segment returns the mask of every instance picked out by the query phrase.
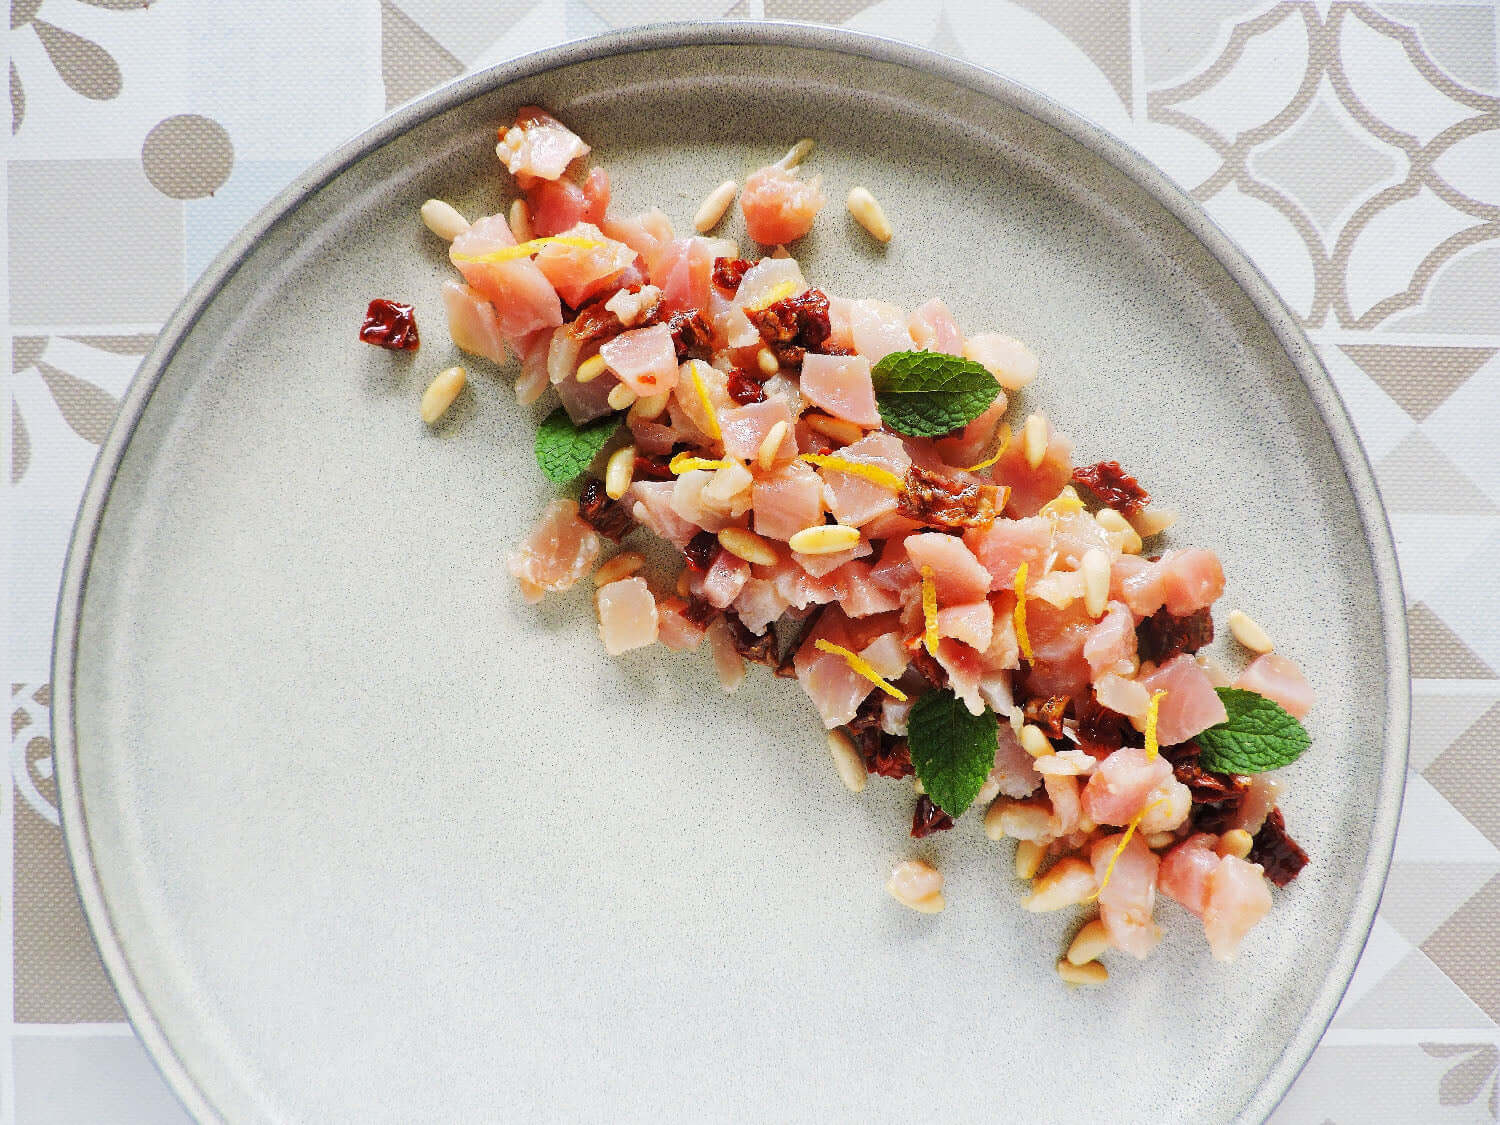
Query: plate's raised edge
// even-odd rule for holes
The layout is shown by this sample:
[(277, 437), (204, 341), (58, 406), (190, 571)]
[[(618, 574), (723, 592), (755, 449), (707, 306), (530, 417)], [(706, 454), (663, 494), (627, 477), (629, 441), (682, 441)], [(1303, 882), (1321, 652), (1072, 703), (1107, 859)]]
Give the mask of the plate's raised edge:
[(200, 1121), (222, 1121), (164, 1035), (118, 941), (95, 869), (77, 774), (74, 698), (78, 629), (92, 552), (118, 467), (153, 391), (190, 329), (263, 236), (345, 169), (419, 123), (510, 82), (590, 59), (682, 46), (743, 45), (813, 48), (864, 57), (932, 73), (1026, 113), (1063, 133), (1128, 176), (1185, 225), (1249, 297), (1295, 365), (1330, 435), (1357, 505), (1371, 554), (1387, 647), (1387, 709), (1379, 791), (1370, 837), (1370, 863), (1360, 882), (1348, 926), (1336, 951), (1332, 969), (1279, 1058), (1235, 1120), (1260, 1122), (1276, 1107), (1313, 1051), (1337, 1009), (1368, 938), (1388, 873), (1404, 791), (1410, 720), (1410, 681), (1404, 602), (1392, 536), (1369, 463), (1340, 397), (1300, 325), (1253, 263), (1187, 194), (1139, 152), (1039, 93), (985, 69), (907, 43), (818, 25), (766, 21), (669, 24), (617, 32), (547, 48), (454, 81), (398, 108), (297, 177), (221, 251), (175, 310), (135, 375), (100, 451), (80, 503), (60, 588), (53, 647), (53, 745), (64, 842), (87, 921), (122, 1005), (164, 1078), (192, 1115)]

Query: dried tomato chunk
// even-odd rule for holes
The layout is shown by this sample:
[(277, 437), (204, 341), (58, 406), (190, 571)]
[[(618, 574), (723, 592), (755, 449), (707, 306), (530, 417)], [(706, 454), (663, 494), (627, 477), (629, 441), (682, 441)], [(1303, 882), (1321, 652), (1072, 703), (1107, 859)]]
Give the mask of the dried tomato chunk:
[(634, 464), (633, 479), (640, 480), (663, 481), (675, 480), (676, 475), (671, 472), (669, 462), (663, 458), (638, 452)]
[(723, 616), (728, 627), (737, 652), (744, 659), (774, 667), (777, 663), (776, 638), (769, 629), (763, 634), (758, 636), (752, 633), (732, 611), (724, 611)]
[(702, 313), (696, 310), (684, 310), (672, 314), (665, 322), (671, 334), (678, 362), (683, 362), (689, 359), (708, 360), (712, 353), (712, 330)]
[[(608, 298), (600, 298), (582, 306), (569, 326), (569, 332), (582, 343), (604, 342), (624, 332), (624, 325), (616, 314), (604, 306)], [(640, 287), (635, 285), (628, 291), (637, 293)]]
[(820, 352), (826, 344), (831, 332), (828, 297), (819, 290), (810, 289), (802, 293), (789, 297), (757, 310), (745, 309), (746, 315), (756, 327), (769, 350), (786, 366), (798, 366), (807, 351)]
[(1049, 739), (1059, 739), (1063, 737), (1063, 718), (1070, 701), (1068, 696), (1054, 695), (1044, 699), (1037, 697), (1025, 702), (1023, 709), (1026, 720), (1042, 729)]
[(934, 832), (950, 829), (954, 826), (953, 818), (937, 806), (925, 793), (918, 797), (914, 811), (912, 826), (910, 834), (913, 838), (922, 838)]
[(1229, 805), (1233, 811), (1237, 812), (1246, 795), (1249, 784), (1237, 776), (1218, 773), (1203, 769), (1199, 763), (1200, 749), (1196, 743), (1188, 742), (1175, 747), (1164, 748), (1161, 754), (1172, 763), (1175, 780), (1189, 788), (1194, 805)]
[(416, 350), (419, 346), (419, 337), (412, 305), (378, 298), (370, 302), (359, 332), (359, 339), (364, 342), (392, 350)]
[(908, 469), (904, 487), (898, 498), (898, 514), (932, 525), (947, 527), (991, 527), (1000, 509), (999, 487), (993, 485), (968, 482), (927, 470), (914, 464)]
[(1081, 743), (1087, 747), (1110, 751), (1118, 749), (1126, 743), (1128, 720), (1123, 716), (1102, 706), (1090, 691), (1089, 696), (1075, 704), (1076, 731)]
[(745, 405), (762, 402), (766, 397), (762, 384), (741, 368), (733, 368), (730, 373), (727, 382), (727, 394), (737, 405)]
[(682, 612), (683, 617), (700, 628), (707, 626), (721, 612), (700, 595), (689, 594), (686, 607)]
[(1138, 514), (1150, 501), (1150, 495), (1135, 478), (1125, 473), (1117, 461), (1108, 461), (1076, 468), (1072, 475), (1073, 483), (1087, 488), (1108, 506), (1130, 515)]
[(1309, 863), (1309, 855), (1286, 833), (1284, 817), (1279, 808), (1273, 808), (1259, 832), (1253, 838), (1249, 861), (1260, 864), (1264, 869), (1266, 877), (1279, 887), (1285, 887)]
[(608, 497), (604, 484), (598, 477), (590, 477), (584, 486), (580, 497), (579, 516), (598, 532), (615, 542), (619, 542), (634, 526), (634, 521), (625, 505)]
[(1177, 617), (1163, 609), (1142, 621), (1137, 627), (1138, 651), (1141, 659), (1161, 663), (1181, 653), (1194, 653), (1213, 641), (1214, 628), (1209, 607), (1205, 607), (1186, 616)]
[(932, 655), (928, 653), (922, 642), (921, 637), (916, 637), (906, 645), (911, 656), (911, 667), (935, 688), (942, 689), (948, 687), (949, 679), (948, 674)]
[(707, 571), (721, 548), (715, 535), (707, 531), (700, 531), (692, 538), (684, 549), (684, 557), (688, 566), (695, 571), (702, 572)]
[[(914, 772), (911, 761), (909, 745), (906, 740), (885, 734), (877, 730), (872, 740), (868, 735), (857, 741), (868, 772), (892, 779), (899, 779), (911, 776)], [(873, 749), (867, 750), (867, 746), (873, 742)]]
[(718, 257), (713, 262), (711, 278), (713, 285), (726, 296), (733, 297), (737, 292), (745, 274), (755, 263), (749, 259)]

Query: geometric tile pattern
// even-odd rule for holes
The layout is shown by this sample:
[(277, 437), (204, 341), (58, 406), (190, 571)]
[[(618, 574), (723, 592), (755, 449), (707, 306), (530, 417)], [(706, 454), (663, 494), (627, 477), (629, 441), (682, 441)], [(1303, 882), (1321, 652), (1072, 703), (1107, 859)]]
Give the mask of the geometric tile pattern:
[(689, 18), (788, 18), (839, 24), (923, 44), (1004, 72), (1073, 108), (1151, 157), (1240, 242), (1306, 325), (1357, 424), (1391, 517), (1407, 593), (1414, 676), (1412, 768), (1393, 872), (1370, 943), (1330, 1032), (1273, 1120), (1288, 1123), (1496, 1121), (1500, 1112), (1500, 604), (1500, 299), (1500, 68), (1494, 7), (1474, 0), (1280, 0), (515, 0), (265, 0), (254, 6), (15, 0), (9, 48), (12, 125), (5, 177), (9, 428), (0, 427), (0, 558), (6, 559), (5, 653), (11, 689), (11, 792), (0, 813), (14, 884), (0, 890), (0, 957), (10, 957), (9, 1027), (0, 1026), (0, 1122), (176, 1122), (183, 1119), (125, 1024), (89, 942), (60, 848), (48, 727), (47, 657), (52, 604), (71, 518), (99, 442), (141, 356), (182, 292), (238, 227), (310, 160), (389, 109), (465, 71), (564, 40), (640, 23)]

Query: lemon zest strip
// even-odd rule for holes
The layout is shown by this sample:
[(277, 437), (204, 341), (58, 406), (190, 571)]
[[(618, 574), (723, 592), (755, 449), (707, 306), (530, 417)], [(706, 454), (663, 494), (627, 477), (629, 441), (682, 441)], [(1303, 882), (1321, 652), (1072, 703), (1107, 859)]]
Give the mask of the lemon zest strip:
[(1117, 862), (1130, 841), (1140, 823), (1153, 809), (1165, 803), (1169, 798), (1163, 797), (1145, 807), (1130, 820), (1120, 841), (1114, 850), (1098, 888), (1085, 901), (1097, 900), (1107, 886)]
[(898, 701), (905, 702), (908, 698), (906, 694), (892, 685), (879, 675), (874, 666), (862, 657), (848, 649), (820, 638), (815, 643), (815, 648), (820, 651), (842, 657), (853, 671), (872, 682), (876, 687)]
[(698, 361), (694, 360), (689, 362), (689, 372), (709, 425), (709, 436), (716, 440), (722, 440), (722, 432), (711, 400), (705, 384), (698, 372)]
[(777, 285), (765, 295), (756, 301), (742, 306), (747, 311), (760, 311), (794, 294), (797, 289), (795, 281), (787, 280)]
[(802, 454), (799, 459), (819, 467), (861, 477), (883, 487), (898, 491), (904, 490), (905, 482), (903, 478), (887, 470), (877, 466), (864, 464), (834, 455)]
[(1026, 610), (1025, 606), (1028, 563), (1023, 561), (1015, 574), (1014, 589), (1016, 600), (1013, 618), (1018, 645), (1022, 653), (1029, 662), (1033, 659), (1033, 655), (1026, 622)]
[(1167, 694), (1166, 689), (1159, 689), (1152, 694), (1147, 711), (1144, 735), (1146, 756), (1148, 760), (1157, 757), (1159, 750), (1157, 731), (1160, 702)]
[(672, 458), (668, 467), (673, 474), (680, 475), (693, 470), (713, 470), (728, 467), (732, 462), (722, 459), (708, 459), (697, 457), (685, 452), (680, 452)]
[(998, 431), (1000, 442), (991, 456), (965, 470), (969, 472), (977, 472), (995, 465), (1005, 453), (1008, 448), (1012, 438), (1012, 430), (1008, 423), (1003, 423)]
[(929, 655), (935, 656), (939, 641), (937, 606), (937, 595), (932, 567), (924, 563), (921, 568), (921, 587), (922, 608), (925, 624), (923, 642)]
[(606, 244), (597, 240), (578, 236), (548, 236), (534, 239), (522, 243), (481, 254), (451, 253), (453, 261), (486, 264), (498, 264), (525, 257), (530, 257), (551, 244), (583, 249), (603, 248)]

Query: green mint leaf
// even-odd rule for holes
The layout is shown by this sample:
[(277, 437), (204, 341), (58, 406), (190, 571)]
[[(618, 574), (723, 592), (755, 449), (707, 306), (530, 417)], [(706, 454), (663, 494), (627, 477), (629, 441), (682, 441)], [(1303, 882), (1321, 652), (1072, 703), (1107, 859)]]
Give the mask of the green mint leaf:
[(536, 433), (535, 450), (537, 462), (549, 480), (560, 484), (570, 482), (585, 470), (621, 425), (619, 415), (611, 414), (576, 428), (562, 408), (558, 408), (542, 422)]
[(1311, 738), (1301, 723), (1278, 704), (1255, 692), (1239, 689), (1221, 687), (1216, 689), (1228, 713), (1228, 720), (1200, 733), (1194, 740), (1202, 751), (1198, 765), (1209, 771), (1232, 774), (1254, 774), (1282, 767), (1296, 760), (1311, 744)]
[(919, 437), (936, 437), (965, 426), (985, 411), (996, 399), (1000, 388), (988, 370), (973, 360), (927, 350), (890, 353), (875, 364), (872, 373), (879, 413), (887, 426), (896, 432)]
[(933, 802), (946, 813), (956, 818), (969, 807), (995, 765), (998, 742), (998, 719), (988, 708), (979, 716), (972, 715), (949, 689), (925, 694), (911, 708), (908, 718), (908, 741), (914, 770)]

